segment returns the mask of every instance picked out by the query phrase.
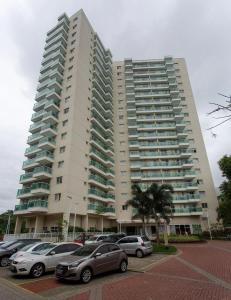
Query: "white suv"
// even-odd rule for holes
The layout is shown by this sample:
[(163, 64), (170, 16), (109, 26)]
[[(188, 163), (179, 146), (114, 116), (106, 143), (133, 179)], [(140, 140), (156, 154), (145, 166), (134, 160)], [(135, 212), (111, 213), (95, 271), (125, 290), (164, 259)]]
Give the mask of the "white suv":
[(82, 245), (75, 243), (58, 243), (52, 244), (45, 249), (40, 250), (29, 253), (25, 256), (21, 256), (17, 257), (12, 261), (10, 269), (12, 273), (16, 274), (25, 275), (29, 274), (33, 277), (37, 278), (43, 275), (47, 271), (53, 271), (58, 263), (63, 260), (64, 257), (71, 254), (76, 251), (80, 247), (82, 247)]

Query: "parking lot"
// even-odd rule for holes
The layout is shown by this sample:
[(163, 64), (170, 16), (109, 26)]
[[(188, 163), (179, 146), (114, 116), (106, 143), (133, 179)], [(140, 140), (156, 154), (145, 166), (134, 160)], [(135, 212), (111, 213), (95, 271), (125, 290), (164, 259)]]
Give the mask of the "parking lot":
[[(13, 275), (8, 268), (0, 268), (0, 278), (1, 283), (23, 294), (23, 298), (17, 298), (20, 299), (62, 299), (73, 300), (75, 299), (80, 300), (89, 299), (89, 295), (91, 294), (90, 299), (100, 299), (101, 297), (98, 293), (99, 287), (109, 283), (116, 282), (123, 279), (131, 277), (144, 272), (156, 264), (168, 258), (167, 256), (163, 255), (154, 254), (143, 258), (138, 258), (130, 256), (129, 258), (128, 271), (124, 273), (113, 272), (108, 274), (95, 277), (89, 284), (85, 285), (78, 282), (60, 282), (56, 280), (53, 273), (49, 273), (38, 279), (34, 279), (28, 276), (19, 276)], [(7, 296), (3, 299), (7, 300)]]

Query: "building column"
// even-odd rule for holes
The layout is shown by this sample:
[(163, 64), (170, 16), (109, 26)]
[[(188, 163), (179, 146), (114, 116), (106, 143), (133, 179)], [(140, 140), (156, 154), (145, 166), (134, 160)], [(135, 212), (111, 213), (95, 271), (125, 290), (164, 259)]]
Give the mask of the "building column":
[(101, 216), (99, 222), (99, 229), (102, 233), (104, 228), (104, 223), (103, 216)]
[(16, 222), (15, 227), (14, 234), (20, 234), (21, 233), (22, 221), (22, 217), (17, 216), (16, 218)]
[(35, 226), (34, 233), (42, 233), (42, 229), (44, 224), (44, 216), (37, 215), (35, 221)]
[(67, 241), (68, 234), (68, 230), (70, 219), (70, 213), (65, 213), (64, 212), (63, 217), (62, 232), (64, 240), (65, 241)]
[(88, 230), (88, 214), (84, 215), (86, 216), (82, 216), (82, 227), (86, 233)]

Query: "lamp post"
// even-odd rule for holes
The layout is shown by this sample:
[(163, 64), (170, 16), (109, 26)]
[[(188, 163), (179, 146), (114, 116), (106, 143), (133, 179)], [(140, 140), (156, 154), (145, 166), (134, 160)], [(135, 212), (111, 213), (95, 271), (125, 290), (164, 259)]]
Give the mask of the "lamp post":
[(74, 218), (73, 231), (73, 239), (74, 241), (75, 234), (76, 220), (76, 207), (78, 204), (78, 202), (75, 202), (75, 211)]

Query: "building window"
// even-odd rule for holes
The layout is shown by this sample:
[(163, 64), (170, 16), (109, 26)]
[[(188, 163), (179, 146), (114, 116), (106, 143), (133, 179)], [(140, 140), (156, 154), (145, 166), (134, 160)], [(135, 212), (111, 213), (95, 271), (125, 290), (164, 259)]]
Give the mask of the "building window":
[(208, 204), (206, 203), (202, 203), (202, 208), (208, 208)]
[(60, 148), (60, 153), (64, 153), (65, 152), (65, 148), (67, 147), (63, 146), (61, 147)]
[(69, 91), (71, 87), (71, 85), (70, 85), (66, 87), (66, 91)]
[(125, 176), (127, 172), (125, 171), (121, 171), (121, 175), (124, 176)]
[(119, 115), (119, 119), (121, 120), (125, 118), (124, 117), (123, 115)]
[(64, 177), (60, 176), (58, 177), (56, 177), (56, 182), (57, 184), (61, 184), (62, 182), (62, 178)]
[(203, 184), (203, 180), (202, 179), (198, 179), (197, 182), (199, 184)]
[(64, 163), (64, 161), (59, 161), (58, 164), (58, 168), (59, 168), (63, 167)]
[(68, 71), (71, 71), (73, 68), (73, 66), (70, 66), (68, 69)]
[(65, 108), (64, 110), (64, 114), (67, 114), (69, 112), (69, 108)]
[(78, 17), (75, 17), (73, 20), (73, 22), (77, 21), (78, 19)]
[(72, 62), (74, 60), (74, 56), (73, 55), (70, 59), (69, 57), (69, 62)]
[(72, 33), (72, 37), (73, 37), (77, 34), (76, 33), (77, 32)]
[(71, 43), (72, 46), (74, 44), (76, 40), (73, 40)]
[(71, 75), (67, 77), (67, 79), (69, 82), (72, 78), (72, 75)]
[(69, 122), (67, 121), (69, 120), (64, 120), (62, 123), (64, 128), (67, 124)]
[(65, 132), (61, 134), (61, 139), (65, 139), (67, 135), (67, 133)]
[(127, 210), (128, 206), (126, 205), (122, 205), (122, 210)]
[(56, 193), (55, 196), (55, 201), (60, 201), (61, 199), (61, 193)]
[(70, 96), (66, 97), (65, 98), (65, 103), (68, 103), (70, 99)]
[(77, 26), (77, 25), (76, 23), (73, 27), (74, 30)]

